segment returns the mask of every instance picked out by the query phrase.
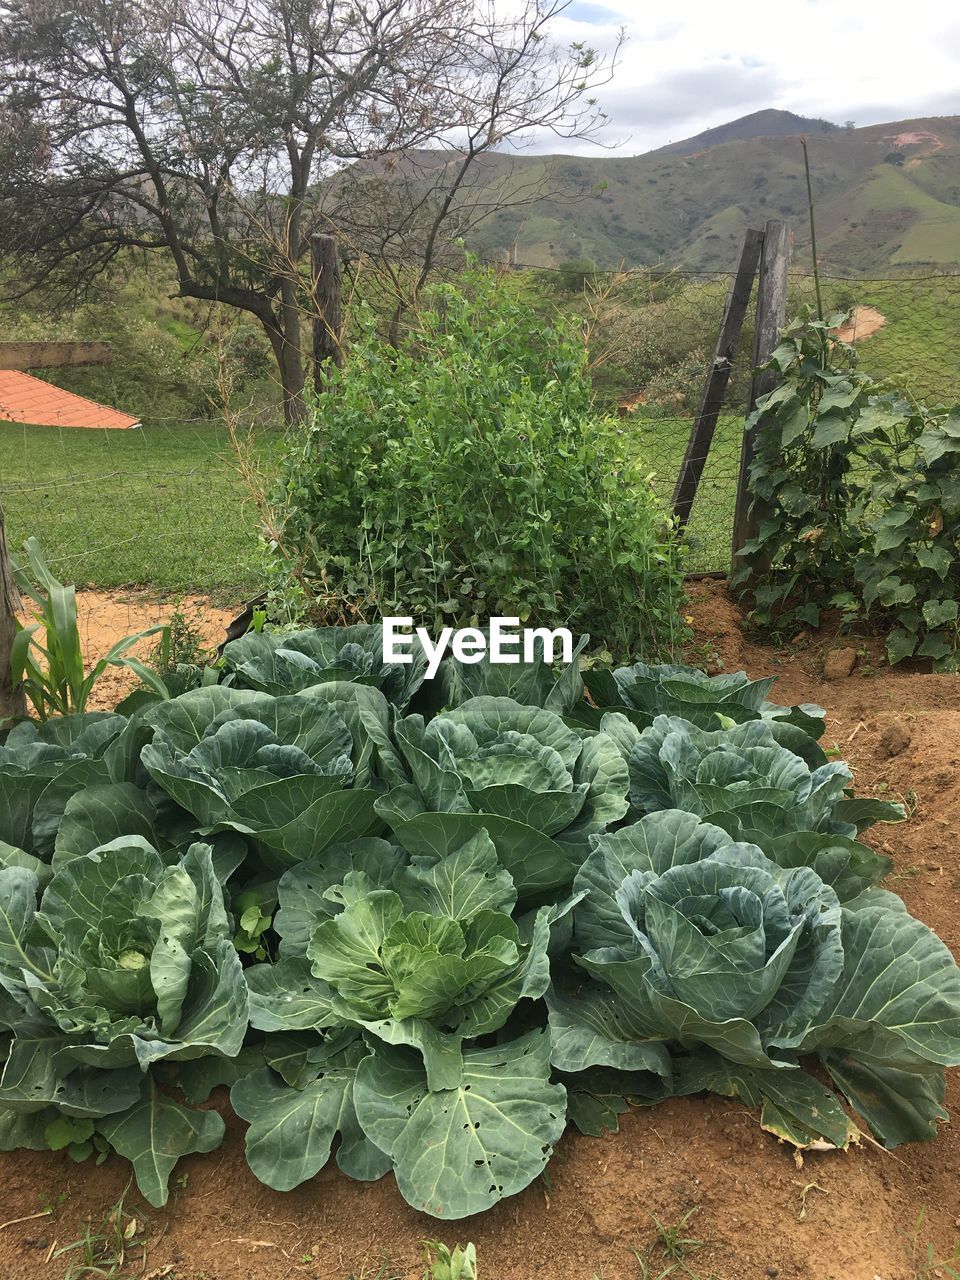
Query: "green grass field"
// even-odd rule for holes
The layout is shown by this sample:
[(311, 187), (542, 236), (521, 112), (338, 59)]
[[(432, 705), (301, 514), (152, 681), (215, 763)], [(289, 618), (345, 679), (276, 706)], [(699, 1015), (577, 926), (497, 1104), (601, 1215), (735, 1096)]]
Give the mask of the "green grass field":
[(64, 581), (100, 587), (143, 585), (171, 595), (193, 589), (232, 599), (258, 584), (257, 517), (235, 464), (226, 430), (213, 424), (155, 425), (129, 431), (63, 429), (0, 423), (0, 499), (5, 513), (9, 546), (16, 549), (27, 536), (37, 536), (53, 572)]
[[(730, 560), (734, 503), (744, 419), (736, 414), (720, 417), (687, 529), (689, 552), (686, 568), (688, 572), (708, 572), (728, 569)], [(687, 418), (657, 419), (630, 418), (623, 420), (622, 427), (629, 446), (650, 470), (652, 487), (665, 506), (670, 508), (674, 487), (687, 444), (691, 423)]]

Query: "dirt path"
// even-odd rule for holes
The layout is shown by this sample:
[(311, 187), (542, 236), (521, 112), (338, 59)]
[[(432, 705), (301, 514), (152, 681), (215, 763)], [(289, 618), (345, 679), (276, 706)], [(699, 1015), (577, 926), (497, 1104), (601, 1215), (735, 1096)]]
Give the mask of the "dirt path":
[[(678, 1100), (624, 1116), (621, 1134), (593, 1140), (567, 1134), (550, 1169), (550, 1185), (539, 1182), (483, 1217), (447, 1225), (417, 1214), (402, 1201), (390, 1177), (372, 1185), (351, 1183), (331, 1165), (308, 1185), (283, 1195), (256, 1183), (243, 1161), (243, 1123), (227, 1115), (228, 1139), (221, 1152), (182, 1161), (174, 1202), (164, 1211), (149, 1210), (148, 1276), (196, 1280), (270, 1280), (420, 1279), (418, 1239), (476, 1242), (482, 1280), (633, 1280), (643, 1274), (631, 1249), (646, 1250), (655, 1242), (652, 1214), (671, 1225), (696, 1206), (684, 1233), (706, 1243), (672, 1276), (751, 1280), (932, 1280), (937, 1270), (925, 1270), (927, 1241), (946, 1255), (960, 1233), (960, 1088), (953, 1072), (947, 1099), (956, 1123), (943, 1129), (936, 1143), (885, 1152), (867, 1143), (846, 1153), (808, 1154), (801, 1169), (790, 1150), (760, 1130), (752, 1113), (722, 1098)], [(778, 675), (777, 701), (819, 701), (830, 711), (825, 742), (853, 764), (860, 792), (904, 797), (916, 809), (907, 824), (874, 829), (873, 840), (896, 860), (892, 888), (960, 954), (960, 678), (889, 672), (824, 682), (816, 646), (797, 656), (751, 645), (740, 632), (736, 611), (716, 584), (698, 584), (691, 607), (699, 637), (713, 644), (728, 669)], [(45, 1262), (52, 1243), (73, 1240), (87, 1217), (98, 1221), (124, 1190), (127, 1168), (113, 1158), (100, 1168), (74, 1166), (61, 1154), (17, 1153), (0, 1157), (0, 1221), (40, 1210), (43, 1201), (63, 1197), (53, 1214), (0, 1231), (0, 1273), (8, 1280), (52, 1280), (63, 1276), (68, 1258)], [(648, 1276), (667, 1275), (658, 1252), (653, 1251)]]
[(873, 307), (867, 306), (856, 306), (853, 310), (850, 321), (837, 330), (837, 336), (842, 342), (853, 343), (866, 339), (886, 325), (886, 317)]

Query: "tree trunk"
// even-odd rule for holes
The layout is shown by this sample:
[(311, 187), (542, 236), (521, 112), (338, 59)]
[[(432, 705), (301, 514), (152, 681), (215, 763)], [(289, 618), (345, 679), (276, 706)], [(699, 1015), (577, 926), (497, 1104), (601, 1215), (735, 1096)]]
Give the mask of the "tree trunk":
[(21, 605), (19, 592), (14, 581), (6, 544), (3, 512), (0, 507), (0, 729), (10, 717), (25, 715), (27, 711), (22, 685), (13, 686), (11, 671), (11, 650), (16, 630), (15, 616)]
[(303, 362), (299, 346), (299, 318), (295, 327), (298, 346), (294, 346), (275, 321), (260, 317), (261, 323), (267, 335), (276, 362), (281, 390), (284, 419), (287, 426), (297, 425), (303, 421), (306, 411), (304, 396), (305, 376)]

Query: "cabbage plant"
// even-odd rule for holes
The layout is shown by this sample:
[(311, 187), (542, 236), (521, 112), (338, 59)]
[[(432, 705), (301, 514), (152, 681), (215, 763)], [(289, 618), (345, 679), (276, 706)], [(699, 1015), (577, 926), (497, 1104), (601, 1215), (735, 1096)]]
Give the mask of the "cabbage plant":
[(414, 636), (408, 648), (411, 663), (384, 663), (382, 655), (382, 629), (380, 625), (356, 624), (290, 632), (251, 632), (226, 644), (223, 650), (223, 667), (236, 685), (275, 695), (294, 693), (322, 683), (352, 681), (377, 687), (392, 704), (404, 709), (424, 680), (428, 659)]
[[(840, 1090), (885, 1145), (932, 1135), (943, 1113), (943, 1067), (960, 1064), (960, 973), (949, 951), (931, 930), (907, 914), (899, 897), (873, 886), (878, 868), (867, 860), (857, 865), (849, 848), (844, 872), (832, 886), (810, 865), (782, 865), (751, 844), (731, 843), (726, 832), (679, 810), (659, 812), (599, 843), (576, 880), (586, 897), (575, 910), (576, 963), (593, 980), (582, 988), (557, 989), (551, 999), (554, 1065), (568, 1073), (597, 1066), (654, 1069), (669, 1052), (677, 1092), (713, 1088), (765, 1104), (771, 1126), (800, 1143), (820, 1138), (844, 1146), (854, 1131), (836, 1096), (801, 1069), (802, 1056), (815, 1053)], [(824, 867), (837, 871), (842, 858), (829, 859), (831, 837), (823, 836)]]
[[(11, 728), (0, 746), (0, 867), (18, 866), (30, 869), (44, 882), (51, 875), (51, 864), (87, 851), (116, 833), (152, 834), (153, 808), (135, 784), (144, 778), (138, 754), (151, 732), (137, 720), (107, 712), (85, 712), (50, 718), (41, 723), (24, 720)], [(105, 812), (110, 809), (123, 815), (112, 829)]]
[(280, 958), (248, 969), (252, 1024), (268, 1033), (267, 1066), (242, 1078), (231, 1090), (235, 1110), (249, 1122), (246, 1154), (255, 1174), (273, 1188), (288, 1189), (314, 1174), (329, 1159), (333, 1138), (340, 1131), (339, 1165), (354, 1177), (375, 1179), (393, 1167), (401, 1193), (416, 1207), (440, 1217), (465, 1217), (521, 1189), (541, 1172), (565, 1123), (565, 1090), (550, 1078), (549, 1039), (541, 1029), (508, 1031), (520, 1005), (538, 1001), (548, 987), (550, 929), (573, 905), (548, 906), (514, 919), (517, 890), (483, 830), (449, 854), (414, 856), (374, 839), (352, 842), (285, 873), (278, 886)]
[(386, 784), (377, 776), (382, 761), (389, 776), (399, 777), (399, 765), (389, 774), (393, 752), (388, 733), (389, 712), (384, 697), (376, 689), (330, 682), (298, 695), (274, 696), (220, 685), (193, 690), (171, 701), (155, 704), (144, 715), (155, 734), (142, 750), (142, 761), (154, 782), (195, 819), (201, 832), (232, 830), (248, 836), (263, 864), (279, 871), (336, 841), (362, 834), (380, 825), (372, 806)]
[(190, 1060), (205, 1056), (231, 1058), (240, 1052), (248, 1028), (247, 993), (239, 958), (230, 940), (230, 923), (208, 845), (194, 844), (182, 859), (170, 866), (144, 841), (130, 838), (67, 862), (41, 891), (32, 871), (14, 866), (0, 871), (0, 1044), (4, 1060), (0, 1084), (0, 1143), (43, 1148), (52, 1125), (61, 1117), (92, 1119), (101, 1138), (132, 1162), (141, 1191), (154, 1205), (166, 1202), (168, 1174), (180, 1155), (218, 1146), (224, 1121), (214, 1112), (194, 1112), (156, 1089), (152, 1068), (163, 1060)]
[(607, 734), (570, 728), (558, 714), (544, 707), (523, 705), (508, 697), (478, 696), (426, 722), (419, 716), (408, 716), (395, 725), (395, 738), (410, 781), (392, 789), (376, 808), (406, 848), (415, 853), (435, 853), (464, 842), (481, 830), (487, 831), (522, 897), (556, 891), (570, 884), (577, 867), (589, 851), (591, 839), (627, 813), (628, 769), (615, 740)]
[(786, 707), (767, 700), (767, 696), (776, 682), (776, 676), (752, 681), (743, 671), (710, 676), (693, 668), (681, 665), (637, 663), (612, 670), (597, 668), (587, 671), (583, 678), (594, 705), (587, 714), (587, 722), (597, 724), (604, 711), (617, 710), (639, 727), (647, 727), (657, 715), (679, 717), (704, 729), (715, 730), (723, 725), (760, 719), (795, 725), (817, 739), (824, 731), (825, 711), (815, 704), (803, 704)]
[(788, 723), (751, 721), (712, 731), (700, 729), (684, 719), (658, 715), (649, 728), (640, 731), (618, 712), (603, 716), (602, 726), (619, 744), (629, 767), (631, 803), (640, 814), (668, 808), (683, 809), (726, 829), (732, 836), (753, 839), (756, 833), (776, 834), (789, 831), (825, 831), (852, 837), (877, 821), (898, 821), (904, 817), (903, 806), (888, 802), (850, 798), (853, 776), (845, 762), (828, 760), (821, 748), (801, 729)]

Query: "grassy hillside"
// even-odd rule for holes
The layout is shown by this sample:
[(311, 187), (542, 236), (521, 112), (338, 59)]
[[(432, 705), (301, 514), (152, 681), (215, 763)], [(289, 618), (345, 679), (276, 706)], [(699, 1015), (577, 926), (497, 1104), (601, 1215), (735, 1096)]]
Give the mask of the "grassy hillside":
[[(501, 182), (519, 187), (543, 177), (551, 193), (533, 203), (494, 214), (474, 231), (471, 245), (484, 253), (544, 267), (580, 257), (605, 266), (665, 261), (698, 269), (729, 269), (734, 265), (743, 228), (777, 216), (791, 220), (798, 261), (808, 253), (806, 198), (800, 142), (796, 133), (713, 142), (693, 151), (666, 149), (632, 158), (552, 157), (492, 157), (482, 179), (491, 188)], [(809, 132), (820, 231), (818, 246), (826, 268), (839, 272), (882, 274), (927, 266), (957, 268), (960, 262), (960, 116), (896, 122), (864, 128)]]

